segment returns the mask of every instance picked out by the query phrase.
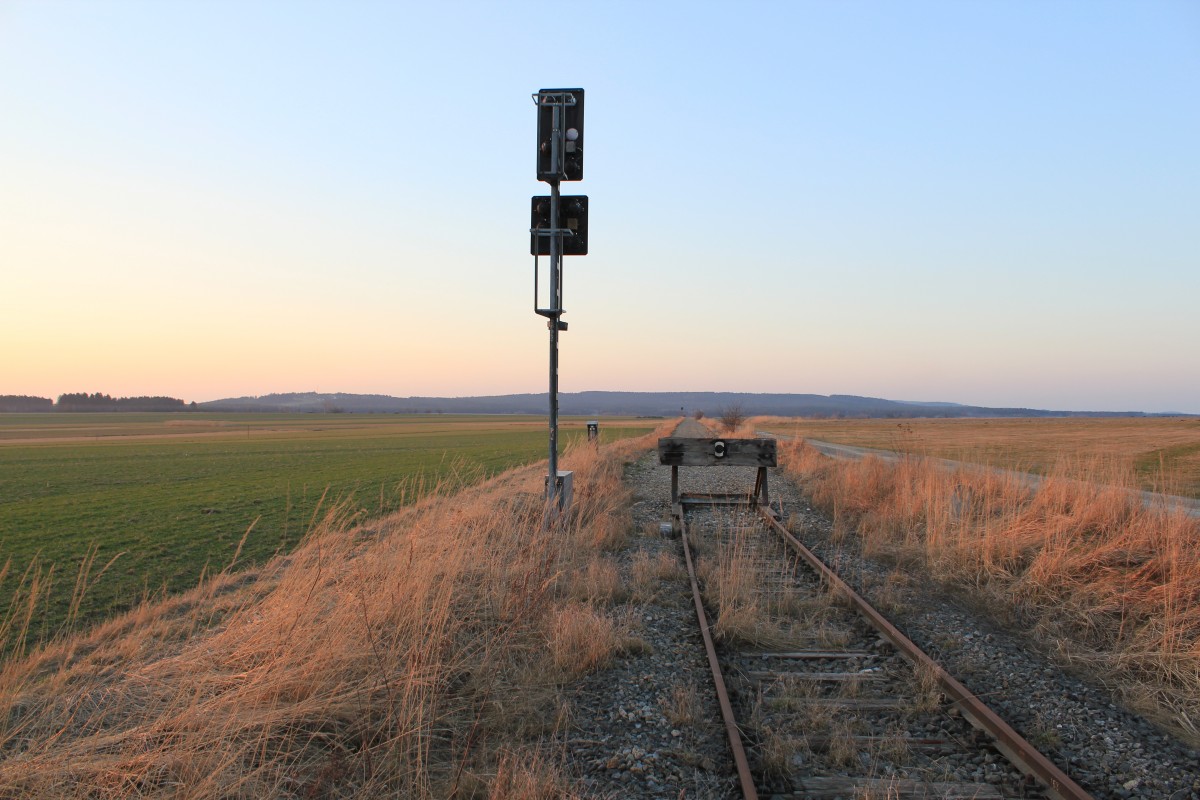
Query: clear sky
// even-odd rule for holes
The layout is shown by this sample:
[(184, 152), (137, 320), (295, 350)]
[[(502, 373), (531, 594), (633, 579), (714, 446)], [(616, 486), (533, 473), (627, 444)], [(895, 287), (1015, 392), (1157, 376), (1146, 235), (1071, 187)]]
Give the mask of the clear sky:
[(1200, 412), (1200, 2), (606, 2), (602, 3), (3, 0), (0, 4), (0, 393), (51, 396), (74, 391), (170, 395), (193, 401), (291, 390), (456, 395), (545, 391), (548, 331), (533, 311), (532, 258), (528, 255), (529, 197), (547, 190), (535, 180), (535, 109), (529, 95), (542, 86), (586, 89), (586, 179), (563, 190), (590, 195), (590, 256), (567, 259), (561, 390), (707, 390), (832, 393), (1040, 408)]

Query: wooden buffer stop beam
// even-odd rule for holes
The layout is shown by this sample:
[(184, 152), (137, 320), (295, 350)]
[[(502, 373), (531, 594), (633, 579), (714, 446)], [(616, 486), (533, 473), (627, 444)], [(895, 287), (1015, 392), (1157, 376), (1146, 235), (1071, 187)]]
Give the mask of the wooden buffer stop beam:
[[(671, 490), (673, 506), (696, 504), (734, 504), (769, 505), (767, 468), (777, 466), (777, 443), (776, 439), (681, 438), (670, 437), (658, 439), (659, 463), (671, 466)], [(678, 472), (680, 466), (749, 466), (758, 468), (754, 491), (749, 494), (680, 494)]]

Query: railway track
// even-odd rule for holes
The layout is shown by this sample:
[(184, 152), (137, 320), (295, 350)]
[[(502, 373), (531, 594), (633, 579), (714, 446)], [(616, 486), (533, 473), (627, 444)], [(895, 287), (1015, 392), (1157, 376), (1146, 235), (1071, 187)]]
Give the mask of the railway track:
[(930, 798), (996, 800), (1015, 798), (1091, 798), (1079, 786), (896, 629), (779, 522), (779, 514), (745, 496), (682, 494), (673, 506), (674, 526), (680, 531), (697, 614), (743, 796), (872, 799)]

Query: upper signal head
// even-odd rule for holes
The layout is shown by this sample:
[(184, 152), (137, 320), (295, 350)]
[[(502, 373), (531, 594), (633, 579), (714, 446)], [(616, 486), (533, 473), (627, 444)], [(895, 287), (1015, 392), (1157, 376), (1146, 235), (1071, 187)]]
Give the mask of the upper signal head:
[(577, 88), (564, 89), (541, 89), (535, 96), (538, 107), (537, 148), (537, 179), (549, 182), (564, 181), (580, 181), (583, 177), (584, 124), (584, 90)]

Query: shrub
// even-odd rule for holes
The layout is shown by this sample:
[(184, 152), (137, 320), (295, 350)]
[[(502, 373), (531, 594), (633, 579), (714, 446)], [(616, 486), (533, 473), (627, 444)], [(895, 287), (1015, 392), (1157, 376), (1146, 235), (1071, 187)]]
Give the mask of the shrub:
[(719, 412), (719, 421), (724, 431), (728, 433), (732, 433), (746, 421), (748, 417), (740, 403), (734, 403), (730, 405), (722, 408)]

